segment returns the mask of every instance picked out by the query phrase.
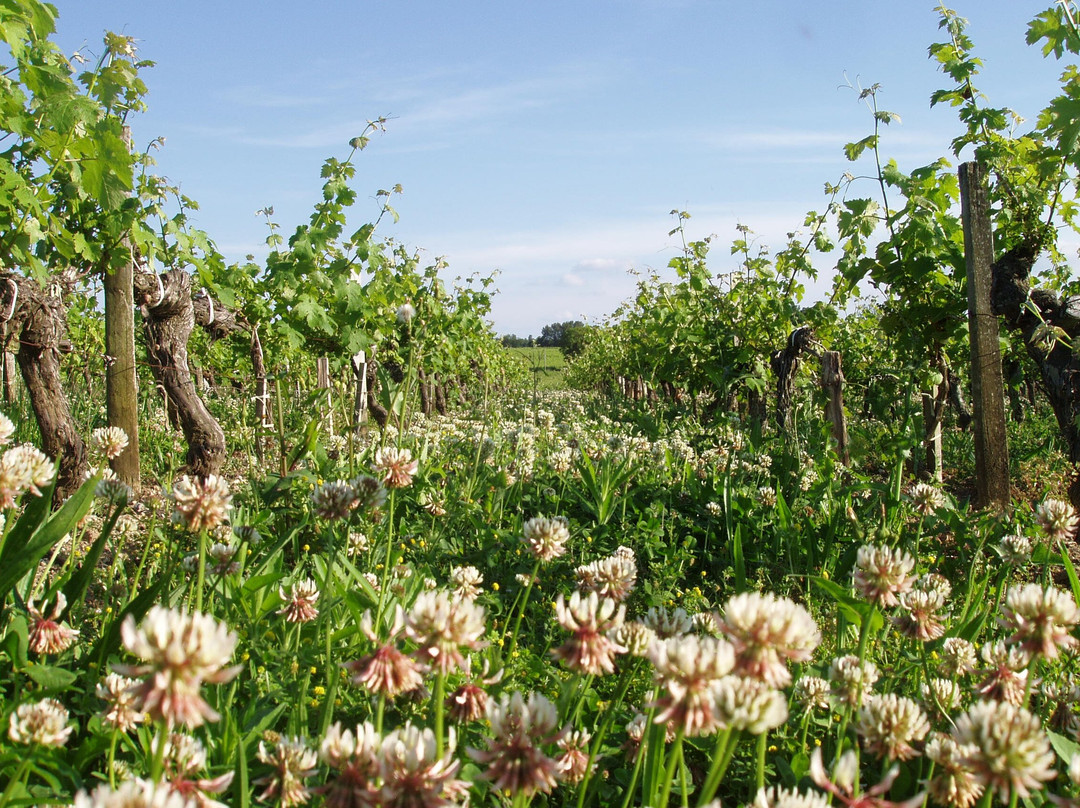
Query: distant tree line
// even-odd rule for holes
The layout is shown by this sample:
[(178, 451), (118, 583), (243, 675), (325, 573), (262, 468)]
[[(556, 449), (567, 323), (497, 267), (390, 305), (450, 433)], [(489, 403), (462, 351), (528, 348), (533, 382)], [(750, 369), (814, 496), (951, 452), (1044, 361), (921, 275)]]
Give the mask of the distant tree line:
[(544, 325), (540, 336), (535, 338), (531, 335), (525, 339), (514, 334), (502, 335), (501, 342), (506, 347), (559, 347), (567, 358), (577, 355), (583, 350), (588, 340), (591, 328), (581, 321), (565, 321)]
[(531, 347), (535, 345), (535, 340), (533, 336), (524, 337), (520, 337), (515, 334), (505, 334), (500, 337), (500, 341), (504, 347), (515, 348)]

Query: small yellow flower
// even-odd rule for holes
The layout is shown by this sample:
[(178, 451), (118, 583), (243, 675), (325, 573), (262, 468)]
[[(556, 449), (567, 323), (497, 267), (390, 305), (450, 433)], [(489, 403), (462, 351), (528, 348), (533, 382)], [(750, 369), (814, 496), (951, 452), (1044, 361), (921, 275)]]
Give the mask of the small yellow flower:
[(257, 667), (257, 671), (256, 671), (259, 676), (264, 675), (266, 672), (266, 668), (261, 665)]
[(315, 675), (317, 672), (317, 667), (315, 666), (311, 666), (309, 670), (309, 671), (311, 675)]
[(302, 550), (306, 552), (310, 551), (310, 545), (305, 543), (302, 548)]
[(110, 614), (114, 611), (113, 610), (111, 606), (107, 606), (105, 610), (106, 614)]
[(245, 662), (249, 660), (250, 659), (250, 655), (248, 652), (244, 652), (241, 656), (241, 661)]
[(327, 693), (325, 687), (321, 686), (316, 686), (312, 689), (315, 696), (323, 696)]
[(499, 591), (500, 587), (498, 582), (494, 582), (492, 585), (492, 589), (495, 591)]

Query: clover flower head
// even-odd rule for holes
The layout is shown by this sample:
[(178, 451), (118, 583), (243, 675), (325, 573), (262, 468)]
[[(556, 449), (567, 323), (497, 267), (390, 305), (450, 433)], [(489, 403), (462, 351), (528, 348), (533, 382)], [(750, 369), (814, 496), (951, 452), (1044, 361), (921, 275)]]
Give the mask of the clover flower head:
[(1074, 537), (1080, 524), (1080, 518), (1071, 504), (1057, 499), (1047, 499), (1036, 508), (1035, 516), (1036, 522), (1045, 535), (1052, 541), (1065, 540)]
[(736, 673), (754, 678), (774, 687), (786, 687), (792, 680), (786, 662), (807, 662), (822, 639), (816, 623), (805, 608), (786, 598), (776, 596), (771, 593), (745, 592), (732, 597), (724, 606), (720, 629), (736, 650)]
[(173, 521), (192, 532), (198, 532), (215, 528), (225, 520), (232, 496), (226, 478), (211, 473), (204, 478), (192, 479), (185, 475), (174, 486), (172, 496), (174, 507)]
[(1055, 777), (1055, 756), (1039, 718), (1021, 707), (1005, 702), (983, 701), (977, 703), (957, 719), (951, 736), (957, 745), (969, 749), (963, 760), (983, 788), (994, 788), (1004, 800), (1015, 792), (1020, 798), (1026, 798), (1043, 783)]
[(523, 540), (531, 554), (540, 561), (548, 562), (564, 554), (566, 550), (566, 544), (570, 537), (569, 522), (565, 517), (559, 517), (549, 518), (541, 516), (530, 518), (525, 524), (523, 530)]
[(568, 603), (562, 594), (558, 596), (555, 606), (557, 620), (564, 629), (572, 633), (572, 637), (565, 643), (552, 651), (552, 655), (566, 664), (571, 670), (597, 675), (614, 672), (614, 659), (617, 654), (626, 653), (626, 648), (618, 644), (609, 634), (616, 631), (624, 622), (625, 606), (609, 598), (600, 598), (595, 590), (585, 595), (575, 590)]
[(134, 690), (136, 708), (171, 727), (180, 724), (193, 728), (201, 725), (207, 720), (216, 721), (220, 716), (199, 694), (201, 683), (221, 683), (229, 681), (239, 673), (240, 667), (225, 667), (237, 644), (237, 636), (224, 624), (205, 614), (193, 614), (154, 605), (137, 628), (132, 614), (127, 616), (121, 626), (121, 636), (125, 649), (145, 662), (141, 665), (114, 665), (117, 673), (141, 679)]
[(63, 747), (74, 729), (68, 725), (69, 715), (67, 710), (57, 699), (47, 698), (36, 702), (20, 704), (10, 716), (8, 737), (15, 743), (28, 746)]
[(882, 606), (896, 606), (898, 602), (898, 595), (911, 589), (915, 579), (913, 573), (915, 566), (915, 559), (906, 551), (873, 545), (864, 545), (858, 549), (855, 570), (853, 576), (856, 589), (868, 600)]
[(93, 452), (102, 457), (112, 460), (120, 456), (129, 444), (129, 438), (127, 434), (122, 428), (115, 426), (93, 429), (91, 436), (91, 447)]

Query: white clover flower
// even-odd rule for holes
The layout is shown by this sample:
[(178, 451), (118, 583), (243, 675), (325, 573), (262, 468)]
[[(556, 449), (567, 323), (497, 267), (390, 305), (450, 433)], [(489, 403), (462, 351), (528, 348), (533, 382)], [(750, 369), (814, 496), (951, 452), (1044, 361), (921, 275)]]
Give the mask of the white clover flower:
[(68, 726), (69, 716), (67, 709), (56, 699), (47, 698), (37, 702), (20, 704), (10, 716), (9, 723), (9, 739), (15, 743), (30, 746), (61, 747), (65, 745), (73, 730), (73, 726)]

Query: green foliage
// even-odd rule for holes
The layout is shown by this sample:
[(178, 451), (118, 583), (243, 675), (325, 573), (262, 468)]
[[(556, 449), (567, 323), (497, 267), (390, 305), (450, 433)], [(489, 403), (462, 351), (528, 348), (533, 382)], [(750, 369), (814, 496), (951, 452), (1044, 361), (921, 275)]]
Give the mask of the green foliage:
[[(874, 692), (909, 698), (936, 732), (955, 732), (967, 703), (946, 706), (934, 687), (957, 684), (968, 703), (985, 696), (985, 674), (943, 668), (946, 639), (1023, 647), (1029, 680), (1044, 684), (1026, 705), (1041, 725), (1028, 746), (1045, 745), (1055, 798), (1077, 745), (1044, 727), (1068, 727), (1073, 657), (1026, 633), (1020, 586), (1077, 597), (1080, 579), (1061, 543), (1044, 542), (1025, 558), (1020, 538), (1045, 530), (1026, 503), (1003, 516), (973, 512), (964, 500), (971, 444), (957, 429), (946, 434), (953, 495), (925, 498), (911, 488), (919, 391), (935, 379), (930, 357), (962, 354), (964, 281), (956, 178), (945, 158), (910, 170), (884, 158), (885, 128), (899, 117), (877, 108), (878, 86), (857, 90), (871, 114), (872, 132), (843, 148), (850, 161), (872, 161), (869, 195), (852, 175), (826, 186), (827, 202), (774, 254), (741, 225), (725, 272), (715, 268), (711, 239), (686, 240), (687, 212), (673, 211), (684, 249), (602, 328), (560, 323), (574, 381), (610, 393), (618, 376), (646, 381), (673, 400), (623, 407), (619, 399), (529, 389), (527, 364), (497, 345), (489, 326), (491, 277), (448, 290), (442, 267), (377, 236), (395, 190), (381, 192), (375, 221), (350, 226), (356, 154), (383, 125), (378, 120), (322, 169), (323, 193), (309, 220), (284, 237), (267, 207), (269, 260), (228, 268), (208, 235), (188, 226), (194, 204), (148, 170), (152, 160), (117, 148), (117, 126), (144, 91), (129, 39), (108, 36), (103, 62), (77, 79), (49, 43), (54, 10), (28, 0), (0, 0), (0, 32), (13, 60), (0, 110), (15, 147), (0, 158), (0, 216), (5, 260), (32, 255), (43, 277), (75, 255), (78, 268), (98, 272), (110, 266), (125, 233), (147, 262), (193, 269), (200, 285), (262, 329), (271, 365), (307, 368), (323, 354), (342, 364), (354, 350), (373, 351), (384, 366), (382, 400), (400, 419), (393, 429), (333, 435), (319, 412), (327, 392), (277, 390), (283, 470), (271, 476), (245, 457), (233, 457), (231, 524), (190, 534), (156, 493), (135, 513), (118, 504), (93, 503), (97, 476), (54, 512), (49, 494), (8, 503), (0, 543), (0, 715), (7, 730), (20, 722), (18, 709), (54, 697), (67, 712), (68, 744), (22, 744), (14, 731), (0, 736), (0, 804), (56, 804), (127, 769), (144, 779), (177, 773), (163, 743), (173, 729), (198, 737), (206, 753), (190, 780), (236, 774), (220, 800), (245, 806), (279, 774), (266, 754), (282, 736), (317, 748), (330, 730), (372, 724), (381, 738), (410, 725), (428, 732), (477, 805), (503, 800), (463, 750), (491, 748), (493, 721), (449, 721), (444, 712), (466, 692), (499, 699), (521, 690), (551, 699), (553, 726), (591, 734), (587, 753), (607, 776), (557, 784), (550, 805), (666, 804), (668, 796), (747, 805), (764, 781), (802, 789), (817, 745), (827, 761), (852, 760), (865, 794), (885, 768), (868, 736), (869, 692), (846, 693), (833, 661), (849, 656), (875, 664)], [(734, 631), (733, 594), (761, 590), (803, 605), (821, 635), (795, 666), (782, 659), (760, 692), (776, 702), (776, 725), (751, 741), (749, 728), (678, 729), (671, 744), (659, 710), (687, 687), (677, 667), (698, 661), (684, 654), (666, 668), (656, 644), (645, 659), (612, 651), (612, 676), (581, 668), (613, 635), (553, 605), (590, 586), (619, 601), (604, 619), (646, 621), (678, 643), (723, 644), (733, 673), (750, 674), (762, 660), (720, 640), (691, 640), (673, 628), (696, 616), (697, 629)], [(1009, 111), (986, 107), (973, 84), (980, 66), (958, 16), (939, 10), (948, 40), (930, 49), (952, 85), (933, 98), (956, 109), (966, 128), (953, 149), (972, 147), (993, 167), (997, 246), (1028, 238), (1053, 246), (1053, 223), (1071, 222), (1070, 189), (1076, 175), (1073, 69), (1030, 133), (1016, 137)], [(161, 721), (121, 730), (109, 727), (96, 691), (106, 671), (137, 663), (132, 630), (155, 605), (202, 611), (228, 628), (233, 672), (186, 683), (183, 698), (206, 698), (209, 720), (194, 731)], [(777, 435), (738, 400), (761, 402), (772, 384), (766, 358), (803, 324), (844, 355), (855, 450), (851, 467), (840, 466), (814, 401), (789, 435)], [(1032, 501), (1063, 489), (1063, 466), (1046, 412), (1011, 426), (1021, 450), (1013, 461)], [(471, 410), (446, 419), (410, 419), (410, 394), (421, 373), (470, 379)], [(423, 659), (423, 689), (383, 698), (362, 675), (374, 659)], [(1050, 55), (1077, 51), (1071, 5), (1036, 17), (1027, 35)], [(901, 587), (946, 588), (931, 572), (954, 584), (937, 614), (941, 636), (918, 636)], [(366, 472), (394, 485), (384, 500), (336, 513), (327, 504), (328, 480), (356, 492)], [(165, 486), (176, 447), (159, 405), (147, 399), (144, 420)], [(248, 444), (246, 390), (210, 393), (235, 446)], [(912, 798), (931, 767), (918, 738), (909, 760), (898, 760), (889, 800)], [(539, 514), (565, 516), (566, 542), (543, 558), (524, 537), (529, 518)], [(838, 264), (834, 305), (802, 306), (803, 287), (822, 255)], [(61, 619), (82, 632), (68, 648), (48, 650), (40, 644), (44, 613), (60, 593), (68, 600)], [(787, 693), (787, 674), (833, 678), (816, 708)], [(93, 302), (80, 301), (73, 310), (74, 336), (84, 345), (99, 345)], [(184, 638), (171, 645), (158, 684), (185, 675)], [(333, 782), (333, 764), (324, 754), (303, 776), (312, 790)], [(481, 609), (478, 634), (446, 617), (466, 602)], [(1053, 644), (1074, 645), (1075, 619), (1063, 604)], [(863, 564), (864, 548), (900, 556), (903, 570)], [(296, 620), (296, 584), (317, 590), (316, 609)], [(529, 349), (533, 368), (562, 365), (562, 350)], [(199, 344), (202, 358), (236, 370), (224, 347)], [(80, 421), (98, 423), (95, 397), (89, 389), (78, 403)], [(734, 680), (706, 671), (708, 703)], [(422, 606), (430, 588), (444, 591), (435, 617)], [(460, 589), (466, 564), (481, 578), (467, 597)], [(1060, 289), (1071, 283), (1062, 261), (1047, 272)], [(859, 283), (877, 288), (875, 303), (858, 300)], [(535, 754), (561, 754), (546, 737)], [(406, 460), (383, 449), (410, 450), (416, 476)], [(865, 585), (876, 574), (896, 593)], [(424, 632), (449, 630), (432, 648)], [(817, 385), (804, 374), (800, 399)], [(862, 743), (863, 758), (840, 757)]]

